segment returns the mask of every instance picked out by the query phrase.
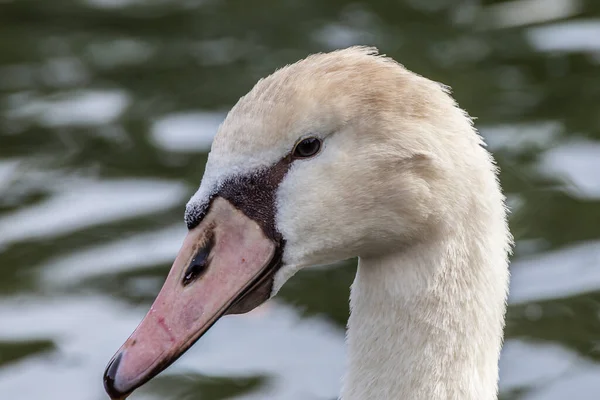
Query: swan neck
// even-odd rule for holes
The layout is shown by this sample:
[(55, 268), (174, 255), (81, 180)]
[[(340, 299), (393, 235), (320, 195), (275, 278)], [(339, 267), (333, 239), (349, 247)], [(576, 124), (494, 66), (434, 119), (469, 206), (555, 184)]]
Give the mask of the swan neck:
[[(351, 293), (351, 314), (348, 325), (349, 366), (342, 392), (342, 400), (408, 399), (415, 400), (493, 400), (497, 399), (498, 361), (502, 341), (508, 276), (505, 250), (492, 244), (493, 237), (471, 240), (459, 233), (453, 237), (446, 237), (438, 242), (419, 245), (406, 251), (377, 258), (361, 258)], [(480, 249), (487, 249), (484, 255)]]

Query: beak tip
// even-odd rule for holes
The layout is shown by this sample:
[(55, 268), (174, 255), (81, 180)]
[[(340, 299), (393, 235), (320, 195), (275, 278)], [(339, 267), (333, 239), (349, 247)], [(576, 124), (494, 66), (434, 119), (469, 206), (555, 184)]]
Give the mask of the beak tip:
[(121, 351), (113, 357), (107, 366), (104, 375), (104, 387), (106, 392), (110, 397), (111, 399), (118, 400), (116, 399), (122, 400), (126, 398), (126, 392), (118, 389), (116, 384), (118, 371), (121, 361), (123, 355)]

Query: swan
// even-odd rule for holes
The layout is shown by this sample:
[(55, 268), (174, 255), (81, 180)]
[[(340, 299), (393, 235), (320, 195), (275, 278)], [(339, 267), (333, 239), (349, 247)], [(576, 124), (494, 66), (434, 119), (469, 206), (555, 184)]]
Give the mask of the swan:
[(423, 400), (497, 400), (498, 362), (502, 342), (509, 276), (508, 261), (512, 246), (504, 199), (497, 177), (497, 168), (467, 113), (458, 107), (445, 86), (413, 73), (371, 47), (355, 47), (312, 55), (263, 79), (231, 109), (214, 139), (201, 184), (185, 208), (188, 233), (161, 290), (144, 319), (110, 361), (104, 375), (104, 387), (112, 399), (122, 399), (170, 365), (223, 315), (248, 312), (276, 294), (285, 282), (303, 268), (359, 257), (358, 270), (351, 288), (349, 321), (347, 327), (348, 369), (342, 381), (342, 400), (377, 400), (400, 399)]

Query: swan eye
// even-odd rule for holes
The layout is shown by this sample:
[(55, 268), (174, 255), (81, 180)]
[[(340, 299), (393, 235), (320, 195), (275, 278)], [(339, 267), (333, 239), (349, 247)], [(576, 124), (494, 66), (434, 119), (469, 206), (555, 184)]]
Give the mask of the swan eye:
[(294, 158), (306, 158), (311, 157), (317, 154), (321, 148), (321, 140), (317, 138), (311, 137), (312, 138), (307, 138), (297, 143), (294, 149), (293, 154)]

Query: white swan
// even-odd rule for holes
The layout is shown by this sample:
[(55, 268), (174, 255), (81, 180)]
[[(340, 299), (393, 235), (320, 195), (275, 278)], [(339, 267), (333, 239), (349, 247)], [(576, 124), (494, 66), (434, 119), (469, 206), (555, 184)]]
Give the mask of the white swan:
[(263, 79), (231, 110), (215, 138), (199, 190), (188, 203), (185, 216), (190, 231), (162, 289), (149, 313), (108, 365), (104, 384), (111, 397), (121, 399), (165, 368), (196, 341), (222, 314), (246, 312), (271, 297), (300, 268), (359, 256), (359, 267), (351, 292), (351, 313), (348, 325), (349, 368), (342, 387), (342, 400), (376, 400), (399, 399), (422, 400), (489, 400), (497, 398), (498, 360), (502, 341), (508, 278), (507, 259), (511, 244), (504, 204), (493, 161), (465, 112), (459, 109), (444, 87), (411, 72), (370, 48), (355, 47), (335, 52), (310, 56)]

